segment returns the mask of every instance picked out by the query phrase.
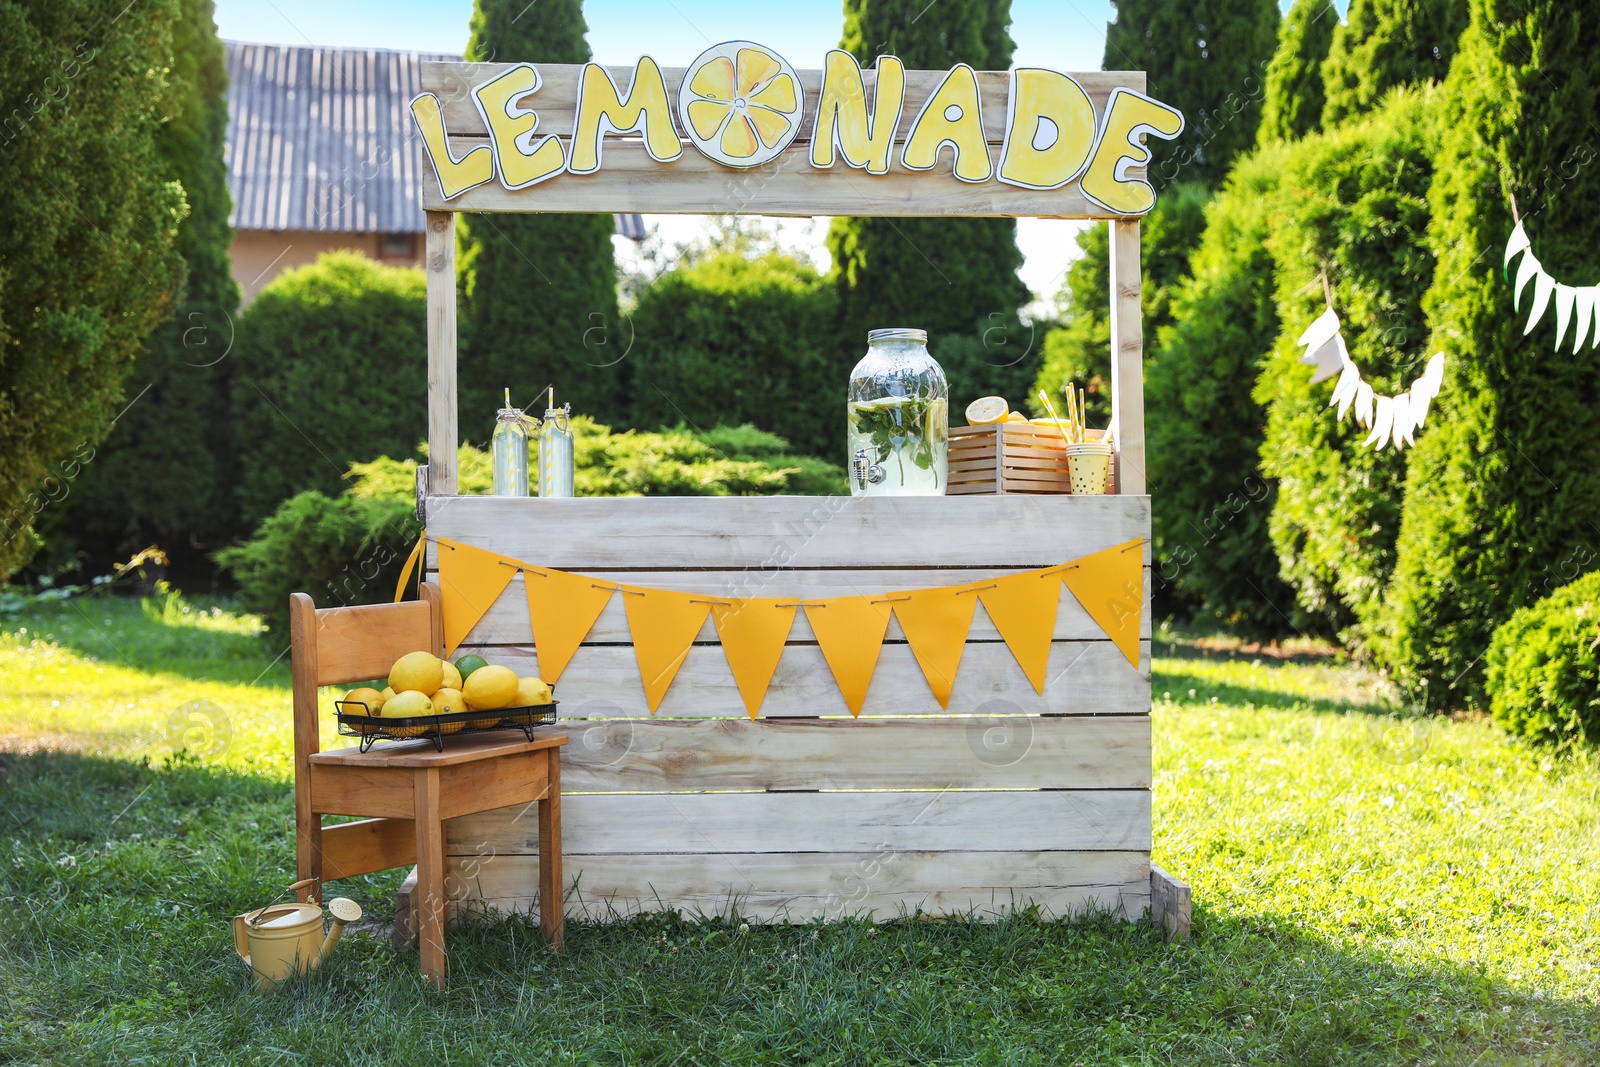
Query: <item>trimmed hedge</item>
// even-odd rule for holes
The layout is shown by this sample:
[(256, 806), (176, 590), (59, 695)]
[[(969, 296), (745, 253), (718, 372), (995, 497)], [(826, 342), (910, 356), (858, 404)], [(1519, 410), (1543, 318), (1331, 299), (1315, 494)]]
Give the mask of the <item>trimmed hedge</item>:
[(1508, 730), (1540, 741), (1600, 743), (1600, 571), (1593, 571), (1531, 606), (1516, 611), (1495, 633), (1487, 657), (1486, 677), (1493, 719)]
[(849, 371), (866, 347), (864, 336), (857, 348), (842, 350), (834, 343), (838, 301), (834, 288), (808, 265), (774, 251), (751, 259), (736, 251), (724, 251), (660, 276), (642, 291), (617, 344), (635, 376), (629, 421), (639, 427), (749, 423), (785, 438), (799, 450), (816, 456), (844, 454), (844, 402)]
[[(236, 422), (238, 490), (242, 527), (249, 530), (288, 498), (308, 490), (336, 496), (350, 464), (382, 455), (405, 455), (414, 449), (419, 418), (426, 409), (426, 299), (424, 274), (418, 269), (383, 266), (353, 252), (332, 252), (303, 268), (286, 271), (265, 288), (240, 318), (234, 361), (232, 393)], [(485, 436), (492, 413), (479, 413), (464, 411), (464, 430), (480, 418)]]

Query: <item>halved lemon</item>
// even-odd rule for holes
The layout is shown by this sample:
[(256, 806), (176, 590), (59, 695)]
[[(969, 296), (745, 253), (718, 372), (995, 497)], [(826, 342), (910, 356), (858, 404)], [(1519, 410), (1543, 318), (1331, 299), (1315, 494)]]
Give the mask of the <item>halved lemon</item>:
[(1009, 414), (1009, 405), (1005, 398), (997, 396), (985, 396), (973, 401), (966, 409), (965, 414), (969, 426), (989, 425), (1006, 421)]
[(765, 47), (744, 40), (720, 44), (701, 54), (688, 68), (679, 91), (679, 111), (690, 139), (703, 154), (724, 165), (743, 168), (756, 166), (774, 159), (798, 137), (803, 118), (802, 93), (797, 76), (788, 62)]

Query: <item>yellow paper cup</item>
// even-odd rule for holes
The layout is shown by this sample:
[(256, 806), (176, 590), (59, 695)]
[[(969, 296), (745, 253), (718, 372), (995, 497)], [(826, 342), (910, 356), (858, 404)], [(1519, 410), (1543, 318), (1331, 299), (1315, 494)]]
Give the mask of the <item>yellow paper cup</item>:
[(1106, 444), (1097, 441), (1071, 444), (1065, 446), (1068, 461), (1069, 475), (1072, 493), (1080, 495), (1105, 495), (1112, 449)]

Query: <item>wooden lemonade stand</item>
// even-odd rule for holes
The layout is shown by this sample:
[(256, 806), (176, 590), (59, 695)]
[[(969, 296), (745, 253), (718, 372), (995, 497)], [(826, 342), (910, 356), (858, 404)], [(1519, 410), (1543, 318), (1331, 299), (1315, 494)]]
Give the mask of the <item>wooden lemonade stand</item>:
[[(974, 614), (948, 698), (941, 707), (897, 622), (890, 622), (859, 718), (848, 711), (804, 612), (797, 614), (757, 717), (749, 714), (708, 619), (653, 713), (642, 685), (623, 595), (607, 603), (560, 677), (565, 875), (565, 914), (599, 919), (661, 908), (779, 922), (915, 912), (990, 915), (1033, 905), (1052, 917), (1097, 907), (1134, 919), (1150, 910), (1172, 935), (1187, 933), (1187, 891), (1151, 865), (1150, 500), (1146, 494), (1138, 215), (1149, 206), (1085, 194), (1082, 181), (1132, 196), (1142, 191), (1142, 134), (1175, 134), (1143, 94), (1143, 73), (1051, 74), (1047, 88), (1078, 85), (1093, 111), (1057, 93), (1051, 120), (1022, 128), (1016, 73), (976, 73), (980, 115), (943, 107), (982, 133), (977, 147), (952, 132), (930, 170), (908, 169), (903, 153), (937, 93), (959, 91), (970, 71), (905, 71), (899, 113), (876, 111), (882, 173), (848, 158), (858, 125), (830, 138), (844, 157), (820, 166), (811, 143), (825, 80), (846, 69), (832, 52), (825, 70), (797, 71), (804, 122), (776, 156), (756, 166), (731, 166), (696, 149), (682, 105), (684, 68), (538, 65), (424, 63), (424, 93), (412, 106), (439, 181), (426, 194), (430, 460), (418, 490), (428, 532), (427, 581), (439, 582), (440, 538), (604, 582), (721, 597), (787, 597), (799, 602), (985, 580), (1143, 541), (1136, 664), (1065, 589), (1049, 641), (1047, 681), (1037, 693), (986, 613)], [(1111, 335), (1118, 491), (1114, 495), (1018, 494), (864, 498), (790, 497), (546, 499), (457, 495), (456, 211), (901, 216), (1029, 216), (1111, 220)], [(522, 911), (541, 908), (537, 823), (506, 807), (446, 823), (451, 904)], [(521, 572), (480, 616), (459, 647), (531, 674), (539, 672)], [(1044, 153), (1052, 128), (1074, 172), (1050, 189), (1008, 181), (992, 160)], [(886, 73), (883, 65), (860, 73), (865, 99), (835, 92), (842, 109), (874, 107)], [(585, 121), (582, 110), (620, 97), (634, 104)], [(976, 181), (977, 154), (991, 158), (991, 177)], [(1131, 112), (1109, 115), (1120, 93)], [(490, 88), (504, 77), (519, 96)]]

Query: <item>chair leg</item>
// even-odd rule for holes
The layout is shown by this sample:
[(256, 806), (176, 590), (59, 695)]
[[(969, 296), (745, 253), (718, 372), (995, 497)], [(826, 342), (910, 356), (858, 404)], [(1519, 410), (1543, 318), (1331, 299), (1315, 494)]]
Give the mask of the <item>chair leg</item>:
[(540, 801), (538, 815), (539, 822), (540, 918), (542, 933), (553, 952), (561, 949), (564, 937), (564, 909), (562, 863), (560, 791), (560, 760), (558, 747), (544, 750), (548, 771), (548, 786), (546, 798)]
[(415, 823), (417, 862), (416, 910), (418, 939), (422, 972), (440, 989), (445, 985), (446, 957), (444, 942), (446, 910), (444, 833), (441, 819), (439, 773), (436, 767), (414, 771)]
[(322, 887), (323, 865), (321, 816), (314, 812), (296, 812), (296, 844), (297, 880), (314, 879), (313, 883), (300, 890), (297, 895), (300, 901), (322, 900)]

